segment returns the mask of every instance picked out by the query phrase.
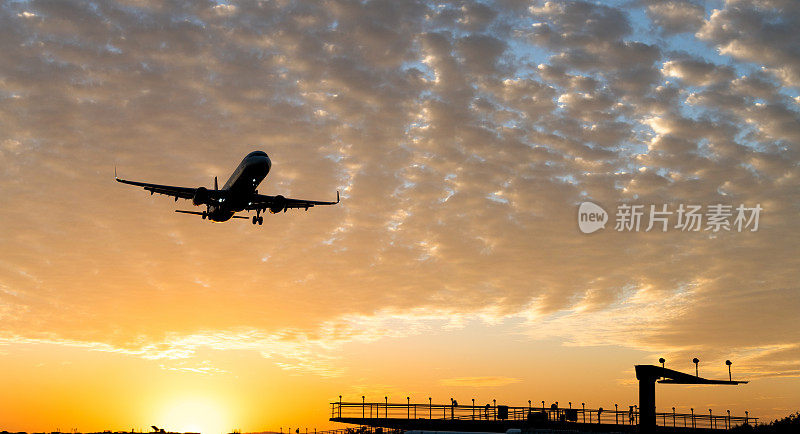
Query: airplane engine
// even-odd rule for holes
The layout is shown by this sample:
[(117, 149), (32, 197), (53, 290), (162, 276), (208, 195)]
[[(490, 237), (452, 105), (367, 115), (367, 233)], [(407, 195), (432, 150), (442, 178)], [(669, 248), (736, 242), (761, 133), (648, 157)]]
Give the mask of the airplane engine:
[(281, 195), (277, 195), (272, 203), (269, 208), (270, 212), (274, 214), (285, 210), (286, 206), (286, 202), (285, 197)]
[(196, 190), (192, 200), (193, 205), (198, 206), (209, 203), (210, 196), (208, 190), (204, 187), (200, 187), (196, 189)]

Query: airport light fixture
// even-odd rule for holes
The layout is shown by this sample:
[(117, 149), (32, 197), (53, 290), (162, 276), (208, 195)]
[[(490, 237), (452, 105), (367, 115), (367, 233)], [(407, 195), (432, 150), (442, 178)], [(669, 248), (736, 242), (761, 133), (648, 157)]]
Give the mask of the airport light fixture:
[(699, 370), (698, 366), (699, 362), (699, 359), (695, 357), (692, 361), (696, 366), (696, 376), (699, 377)]
[(676, 425), (676, 408), (674, 407), (672, 407), (672, 411), (673, 425), (673, 429)]
[(725, 363), (727, 365), (729, 372), (729, 380), (732, 381), (731, 367), (732, 363), (730, 360), (726, 360)]

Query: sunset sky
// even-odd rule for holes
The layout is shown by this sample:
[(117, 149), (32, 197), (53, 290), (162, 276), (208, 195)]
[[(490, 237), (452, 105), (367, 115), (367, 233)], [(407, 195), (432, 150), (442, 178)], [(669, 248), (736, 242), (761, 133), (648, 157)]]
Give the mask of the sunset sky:
[[(667, 367), (692, 372), (698, 356), (701, 376), (727, 378), (726, 358), (732, 360), (734, 377), (752, 381), (737, 387), (658, 386), (656, 407), (777, 418), (800, 410), (800, 5), (792, 0), (548, 2), (508, 0), (443, 2), (326, 0), (322, 1), (171, 2), (131, 0), (117, 2), (3, 1), (0, 10), (0, 431), (149, 430), (149, 425), (207, 433), (335, 427), (328, 420), (332, 400), (415, 401), (527, 404), (527, 400), (610, 408), (638, 403), (633, 365), (667, 359)], [(342, 204), (265, 216), (261, 227), (240, 219), (218, 224), (172, 211), (197, 207), (114, 182), (114, 168), (127, 179), (190, 187), (221, 185), (245, 155), (256, 149), (269, 153), (273, 169), (259, 193), (331, 201), (340, 190)], [(681, 205), (762, 207), (758, 229), (681, 231), (673, 214), (667, 231), (615, 231), (616, 211), (623, 204), (677, 208)], [(584, 235), (577, 224), (578, 205), (588, 200), (609, 212), (606, 228)]]

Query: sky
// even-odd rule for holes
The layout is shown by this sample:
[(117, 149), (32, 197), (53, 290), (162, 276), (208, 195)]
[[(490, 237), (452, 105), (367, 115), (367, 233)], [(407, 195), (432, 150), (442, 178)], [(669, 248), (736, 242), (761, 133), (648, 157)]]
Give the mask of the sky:
[[(637, 404), (633, 366), (667, 359), (666, 366), (690, 373), (698, 356), (701, 375), (725, 379), (730, 359), (734, 377), (752, 380), (738, 387), (658, 386), (656, 407), (775, 418), (800, 410), (800, 225), (800, 33), (800, 3), (788, 0), (556, 2), (494, 1), (323, 1), (171, 2), (132, 0), (119, 2), (7, 1), (0, 3), (0, 327), (0, 428), (12, 431), (149, 430), (149, 426), (208, 433), (335, 427), (328, 419), (331, 401), (379, 401), (490, 402), (523, 405), (529, 400), (607, 408)], [(125, 179), (191, 187), (221, 185), (244, 155), (256, 149), (268, 152), (273, 166), (259, 193), (331, 201), (340, 190), (341, 204), (264, 216), (263, 227), (241, 219), (218, 224), (172, 211), (197, 207), (114, 182), (114, 168)], [(577, 210), (588, 201), (607, 212), (606, 227), (583, 234)], [(697, 231), (678, 225), (682, 207), (697, 206), (704, 220)], [(645, 213), (640, 230), (626, 229), (621, 209), (637, 206)], [(759, 219), (736, 229), (737, 208), (760, 209)], [(729, 206), (728, 227), (711, 226), (715, 205)], [(671, 213), (647, 231), (651, 209)]]

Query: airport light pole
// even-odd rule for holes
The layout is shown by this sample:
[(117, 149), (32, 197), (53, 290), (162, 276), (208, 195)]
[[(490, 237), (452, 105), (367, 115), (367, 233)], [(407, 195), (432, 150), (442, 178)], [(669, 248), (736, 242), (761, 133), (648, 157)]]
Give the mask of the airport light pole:
[(429, 419), (432, 419), (432, 397), (429, 397)]
[(451, 419), (454, 419), (454, 410), (455, 402), (454, 398), (451, 397)]
[(407, 397), (407, 419), (410, 419), (410, 397)]
[(676, 408), (674, 407), (672, 407), (673, 419), (673, 428), (675, 428), (676, 424)]
[(388, 396), (385, 396), (385, 418), (388, 418)]
[(731, 367), (732, 363), (730, 360), (726, 360), (725, 363), (728, 367), (729, 373), (729, 381), (732, 381)]
[(365, 417), (365, 397), (366, 396), (362, 395), (362, 419), (366, 418)]
[(699, 362), (699, 359), (695, 357), (692, 361), (696, 366), (696, 377), (699, 377), (699, 370), (698, 366)]

